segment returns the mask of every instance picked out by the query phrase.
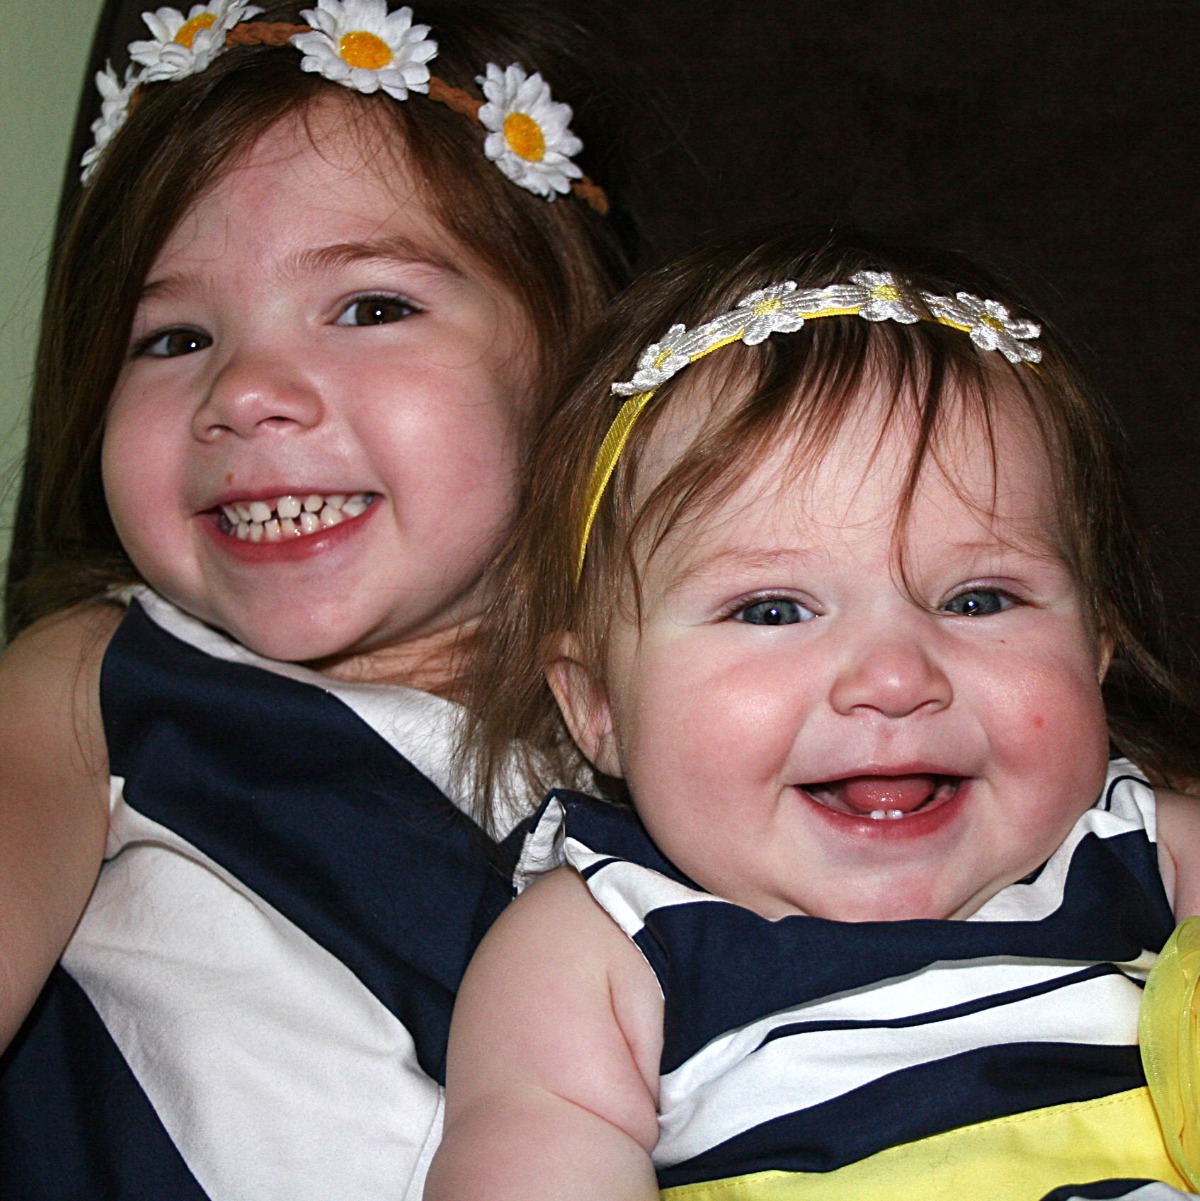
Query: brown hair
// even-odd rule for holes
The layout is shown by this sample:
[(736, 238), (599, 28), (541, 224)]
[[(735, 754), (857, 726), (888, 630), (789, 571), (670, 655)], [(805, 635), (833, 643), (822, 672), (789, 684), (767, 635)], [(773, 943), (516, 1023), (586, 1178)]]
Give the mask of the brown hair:
[[(227, 167), (275, 122), (332, 96), (346, 108), (347, 129), (367, 146), (377, 145), (381, 132), (415, 164), (439, 219), (523, 302), (539, 338), (542, 394), (547, 396), (565, 344), (629, 278), (621, 214), (601, 216), (574, 196), (548, 202), (509, 182), (481, 150), (485, 132), (461, 115), (417, 93), (401, 104), (380, 93), (366, 97), (300, 70), (301, 55), (292, 47), (238, 47), (225, 51), (200, 75), (141, 88), (128, 120), (106, 150), (58, 248), (48, 288), (34, 384), (29, 440), (7, 580), (6, 633), (9, 637), (40, 617), (137, 578), (108, 517), (100, 476), (100, 452), (106, 408), (125, 355), (134, 314), (148, 270), (182, 216)], [(586, 143), (579, 163), (611, 196), (620, 189), (620, 124), (595, 46), (571, 23), (533, 4), (429, 0), (419, 13), (439, 45), (435, 71), (450, 86), (479, 94), (475, 78), (489, 61), (538, 71), (576, 112), (571, 126)], [(255, 20), (298, 22), (300, 4), (275, 5)]]
[[(916, 433), (896, 523), (901, 531), (927, 459), (937, 460), (949, 396), (960, 397), (991, 437), (999, 381), (1012, 381), (1028, 408), (1055, 467), (1061, 552), (1082, 591), (1096, 627), (1114, 646), (1104, 692), (1112, 742), (1161, 781), (1179, 784), (1200, 778), (1200, 707), (1170, 645), (1159, 592), (1131, 519), (1118, 459), (1119, 435), (1107, 405), (1088, 387), (1064, 342), (1043, 320), (1038, 371), (977, 350), (967, 335), (929, 320), (911, 324), (846, 317), (810, 321), (798, 332), (722, 349), (664, 383), (635, 426), (599, 507), (578, 586), (575, 577), (584, 497), (593, 460), (620, 403), (609, 386), (632, 377), (639, 354), (677, 322), (692, 327), (731, 308), (751, 291), (792, 278), (803, 288), (845, 283), (862, 270), (888, 271), (904, 282), (907, 299), (928, 315), (916, 292), (951, 296), (960, 290), (1005, 303), (1013, 315), (1039, 317), (1011, 285), (955, 254), (909, 251), (854, 232), (791, 226), (719, 242), (642, 279), (621, 298), (580, 351), (530, 463), (521, 519), (503, 559), (498, 605), (484, 619), (472, 709), (478, 713), (474, 770), (493, 806), (512, 803), (501, 784), (514, 740), (520, 740), (523, 771), (537, 790), (578, 780), (584, 768), (540, 671), (546, 638), (559, 630), (576, 632), (591, 661), (598, 664), (612, 613), (637, 611), (639, 566), (667, 528), (726, 497), (784, 437), (797, 439), (801, 460), (817, 459), (850, 418), (865, 380), (880, 380), (892, 399), (884, 421), (910, 416)], [(720, 398), (687, 449), (646, 496), (635, 492), (644, 450), (677, 388), (700, 387)], [(611, 800), (627, 801), (621, 781), (600, 779), (599, 790)]]

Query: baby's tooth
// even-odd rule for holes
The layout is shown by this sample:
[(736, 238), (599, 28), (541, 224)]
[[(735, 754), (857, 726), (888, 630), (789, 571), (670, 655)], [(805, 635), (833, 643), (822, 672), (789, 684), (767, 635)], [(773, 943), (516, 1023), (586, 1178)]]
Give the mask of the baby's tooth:
[(255, 543), (259, 543), (263, 540), (264, 534), (264, 526), (260, 523), (255, 522), (249, 525), (249, 540)]
[(360, 494), (348, 498), (341, 506), (341, 510), (346, 517), (350, 518), (359, 516), (368, 508), (366, 498)]
[(249, 507), (250, 517), (252, 521), (264, 523), (269, 521), (272, 517), (272, 509), (265, 503), (261, 501), (255, 501), (250, 503)]
[(341, 510), (346, 500), (346, 495), (342, 494), (336, 494), (326, 497), (326, 506)]
[(321, 511), (319, 515), (322, 526), (327, 527), (332, 527), (344, 520), (344, 516), (340, 510), (327, 503)]
[(246, 522), (239, 522), (236, 527), (236, 535), (239, 539), (244, 541), (249, 539), (251, 528), (250, 524)]
[(306, 497), (304, 501), (304, 507), (305, 511), (312, 514), (319, 513), (325, 503), (323, 497), (317, 494), (311, 494)]
[(235, 507), (231, 505), (221, 505), (221, 511), (226, 520), (232, 526), (236, 526), (240, 520), (239, 515)]
[(300, 535), (301, 531), (295, 521), (290, 518), (283, 518), (279, 523), (283, 537), (291, 537)]
[(885, 810), (879, 809), (870, 812), (870, 819), (877, 821), (884, 820), (886, 816)]
[(273, 542), (281, 540), (282, 536), (280, 524), (278, 520), (271, 519), (264, 522), (264, 538), (266, 541)]
[(315, 512), (306, 511), (301, 514), (299, 521), (300, 526), (304, 534), (312, 534), (322, 527), (319, 519)]
[(301, 501), (294, 496), (289, 495), (279, 498), (276, 504), (277, 515), (282, 519), (296, 519), (302, 510)]
[(239, 502), (233, 506), (236, 510), (239, 522), (250, 522), (252, 518), (250, 507), (247, 503)]

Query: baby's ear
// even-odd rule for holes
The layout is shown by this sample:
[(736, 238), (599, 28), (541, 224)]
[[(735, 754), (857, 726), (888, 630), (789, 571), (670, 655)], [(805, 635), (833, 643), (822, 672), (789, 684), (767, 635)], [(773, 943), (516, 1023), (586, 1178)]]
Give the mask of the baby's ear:
[(622, 772), (614, 736), (611, 709), (605, 685), (585, 656), (577, 637), (568, 631), (551, 636), (545, 643), (544, 670), (547, 681), (574, 741), (584, 755), (598, 772), (613, 777), (622, 777)]

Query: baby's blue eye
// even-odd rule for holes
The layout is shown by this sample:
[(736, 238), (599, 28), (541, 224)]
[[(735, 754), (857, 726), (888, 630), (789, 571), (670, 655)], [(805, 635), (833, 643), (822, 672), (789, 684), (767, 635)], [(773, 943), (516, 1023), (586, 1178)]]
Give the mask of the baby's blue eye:
[(190, 354), (207, 348), (214, 343), (210, 335), (193, 329), (177, 328), (158, 333), (142, 340), (135, 349), (135, 355), (142, 355), (167, 358)]
[(345, 326), (362, 326), (387, 324), (397, 322), (417, 312), (414, 306), (397, 297), (387, 296), (370, 296), (359, 298), (349, 304), (338, 317), (335, 324)]
[(734, 615), (735, 620), (751, 624), (773, 626), (788, 625), (808, 621), (816, 615), (795, 600), (776, 598), (771, 598), (755, 602), (737, 611)]
[(1009, 608), (1014, 604), (1013, 599), (1000, 591), (989, 589), (975, 589), (957, 595), (942, 606), (942, 611), (955, 615), (971, 617), (993, 615)]

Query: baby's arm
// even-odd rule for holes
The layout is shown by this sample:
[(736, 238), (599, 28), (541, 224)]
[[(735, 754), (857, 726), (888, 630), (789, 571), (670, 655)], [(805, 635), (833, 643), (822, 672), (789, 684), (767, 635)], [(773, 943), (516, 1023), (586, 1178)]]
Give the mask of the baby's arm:
[(0, 906), (0, 1049), (12, 1038), (68, 940), (94, 886), (104, 850), (107, 827), (107, 757), (99, 707), (99, 669), (103, 651), (121, 614), (114, 606), (101, 604), (81, 607), (42, 621), (22, 634), (0, 655)]
[(1177, 921), (1200, 914), (1200, 798), (1156, 789), (1159, 856), (1164, 879)]
[(458, 998), (450, 1039), (445, 1136), (429, 1174), (424, 1201), (566, 1201), (656, 1199), (659, 1194), (650, 1155), (658, 1136), (657, 1085), (662, 1036), (662, 999), (655, 977), (635, 947), (599, 907), (573, 869), (561, 868), (531, 886), (500, 918), (473, 959)]

